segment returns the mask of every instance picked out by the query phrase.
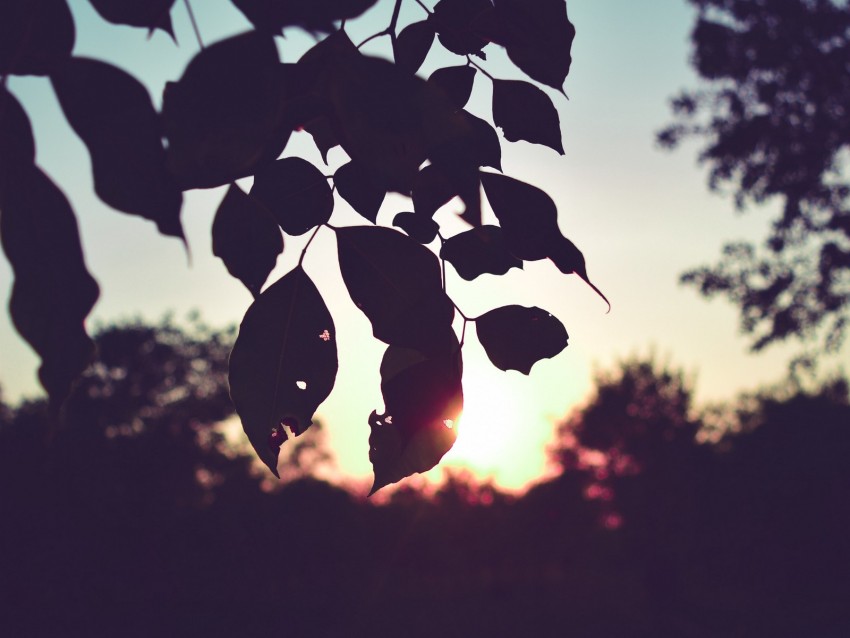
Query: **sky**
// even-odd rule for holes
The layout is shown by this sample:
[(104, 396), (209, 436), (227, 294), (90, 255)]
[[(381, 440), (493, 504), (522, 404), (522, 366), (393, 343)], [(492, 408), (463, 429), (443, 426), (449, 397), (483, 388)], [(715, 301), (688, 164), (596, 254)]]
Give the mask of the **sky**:
[[(724, 241), (764, 238), (775, 204), (739, 215), (728, 195), (707, 192), (705, 168), (697, 165), (698, 144), (692, 142), (673, 152), (660, 150), (653, 135), (670, 120), (668, 99), (682, 89), (697, 87), (698, 79), (688, 65), (689, 34), (696, 12), (683, 0), (568, 0), (568, 13), (577, 30), (565, 97), (547, 88), (560, 115), (565, 156), (537, 144), (502, 142), (504, 173), (543, 188), (557, 203), (561, 230), (583, 250), (591, 278), (612, 303), (612, 310), (575, 276), (564, 276), (549, 262), (528, 263), (522, 271), (465, 282), (448, 267), (447, 291), (469, 317), (506, 304), (536, 305), (559, 317), (569, 332), (569, 345), (559, 356), (536, 363), (529, 376), (494, 369), (471, 333), (464, 347), (465, 412), (459, 424), (460, 438), (440, 467), (465, 467), (502, 487), (513, 490), (546, 473), (546, 450), (558, 421), (588, 398), (595, 373), (633, 355), (653, 355), (693, 376), (698, 404), (723, 400), (783, 378), (795, 346), (775, 346), (757, 355), (749, 352), (747, 339), (739, 334), (737, 311), (723, 300), (707, 301), (677, 282), (683, 270), (715, 261)], [(89, 328), (135, 317), (155, 322), (171, 312), (178, 320), (196, 309), (212, 327), (239, 323), (252, 297), (211, 253), (210, 227), (225, 188), (186, 192), (182, 217), (191, 251), (191, 264), (180, 241), (158, 235), (152, 223), (111, 210), (94, 196), (87, 150), (65, 122), (47, 79), (11, 77), (8, 85), (27, 111), (34, 127), (38, 162), (67, 195), (76, 211), (88, 267), (101, 286), (101, 296), (88, 322)], [(342, 471), (357, 478), (369, 475), (367, 415), (382, 406), (378, 368), (384, 346), (372, 338), (370, 325), (349, 300), (338, 271), (332, 234), (320, 231), (303, 264), (325, 298), (336, 322), (341, 362), (335, 389), (318, 411)], [(104, 23), (85, 0), (69, 0), (78, 32), (74, 55), (105, 59), (144, 81), (158, 107), (165, 81), (176, 81), (198, 48), (182, 1), (172, 10), (177, 46), (167, 35)], [(14, 331), (7, 311), (0, 314), (0, 385), (6, 402), (39, 395), (36, 356)], [(194, 2), (201, 37), (208, 43), (250, 28), (246, 20), (227, 0)], [(392, 1), (384, 0), (347, 28), (357, 43), (388, 25)], [(294, 61), (314, 42), (308, 35), (290, 31), (278, 44), (283, 61)], [(468, 110), (491, 121), (489, 81), (479, 73)], [(523, 79), (501, 51), (489, 49), (485, 69), (500, 79)], [(268, 284), (275, 281), (295, 265), (306, 237), (289, 239)], [(307, 133), (295, 134), (283, 153), (322, 163)], [(436, 68), (464, 63), (435, 44), (419, 73), (425, 78)], [(448, 235), (465, 229), (455, 215), (462, 207), (453, 201), (436, 215)], [(378, 220), (387, 226), (395, 213), (411, 209), (408, 199), (396, 195), (386, 199)], [(10, 264), (0, 257), (0, 297), (7, 306), (12, 283)], [(362, 222), (337, 195), (333, 224)], [(421, 8), (406, 0), (399, 25), (424, 18)], [(363, 49), (373, 55), (387, 55), (388, 38), (379, 38)], [(330, 172), (348, 159), (339, 147), (329, 153)]]

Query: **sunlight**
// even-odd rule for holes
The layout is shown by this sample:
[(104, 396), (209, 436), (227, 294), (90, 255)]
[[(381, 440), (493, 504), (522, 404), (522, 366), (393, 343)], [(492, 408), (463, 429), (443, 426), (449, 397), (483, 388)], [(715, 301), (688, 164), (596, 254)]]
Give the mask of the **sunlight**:
[(464, 409), (455, 426), (458, 430), (458, 438), (452, 449), (444, 458), (444, 465), (469, 469), (479, 478), (484, 479), (492, 477), (501, 485), (510, 488), (519, 488), (529, 481), (529, 476), (535, 473), (539, 460), (535, 455), (527, 453), (526, 446), (519, 444), (523, 431), (528, 429), (528, 415), (522, 413), (522, 401), (516, 396), (516, 385), (507, 376), (472, 375), (464, 377)]

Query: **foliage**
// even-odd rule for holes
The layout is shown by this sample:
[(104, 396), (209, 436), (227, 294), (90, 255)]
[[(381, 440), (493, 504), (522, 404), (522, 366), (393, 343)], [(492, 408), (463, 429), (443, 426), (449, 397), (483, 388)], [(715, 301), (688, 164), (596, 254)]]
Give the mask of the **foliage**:
[[(226, 396), (227, 352), (234, 335), (168, 323), (151, 327), (134, 323), (97, 330), (93, 340), (109, 354), (109, 365), (90, 368), (70, 399), (68, 419), (52, 444), (44, 439), (51, 426), (43, 399), (9, 409), (0, 402), (0, 564), (3, 636), (177, 636), (298, 635), (374, 637), (406, 635), (557, 636), (788, 636), (845, 636), (850, 628), (850, 517), (845, 497), (850, 486), (850, 407), (847, 380), (837, 380), (815, 392), (764, 392), (728, 407), (739, 415), (718, 445), (700, 444), (692, 435), (704, 417), (690, 407), (691, 388), (681, 375), (652, 361), (632, 360), (599, 375), (595, 396), (568, 417), (558, 439), (558, 474), (529, 488), (524, 495), (505, 495), (465, 473), (451, 473), (430, 495), (409, 482), (380, 499), (367, 500), (345, 489), (292, 471), (322, 462), (323, 444), (315, 425), (289, 445), (297, 457), (281, 465), (282, 483), (272, 491), (257, 477), (253, 457), (223, 447), (214, 420), (233, 409)], [(640, 461), (628, 469), (613, 461), (618, 450)], [(127, 396), (133, 407), (117, 411), (109, 396)]]
[(738, 208), (778, 198), (783, 205), (762, 251), (747, 243), (728, 244), (718, 265), (698, 268), (684, 274), (682, 281), (695, 286), (706, 296), (723, 295), (739, 306), (743, 331), (752, 334), (754, 350), (793, 336), (808, 337), (824, 334), (827, 350), (838, 350), (850, 316), (850, 191), (845, 170), (850, 116), (847, 105), (850, 94), (847, 66), (850, 61), (850, 9), (845, 2), (830, 0), (689, 0), (700, 11), (692, 35), (694, 68), (709, 84), (705, 88), (681, 94), (671, 102), (678, 121), (659, 134), (659, 143), (672, 148), (689, 136), (708, 140), (699, 158), (710, 166), (709, 183), (713, 189), (731, 184)]
[[(371, 322), (375, 337), (388, 345), (381, 369), (386, 415), (371, 414), (370, 456), (376, 472), (374, 489), (434, 466), (455, 440), (453, 424), (462, 408), (461, 355), (466, 325), (478, 319), (464, 315), (446, 292), (446, 261), (465, 278), (502, 274), (526, 260), (551, 259), (563, 273), (575, 273), (590, 285), (582, 252), (558, 229), (556, 204), (539, 188), (481, 167), (501, 171), (501, 144), (493, 125), (465, 110), (474, 82), (482, 76), (493, 83), (492, 118), (507, 140), (541, 144), (563, 154), (559, 117), (550, 96), (531, 81), (496, 79), (482, 67), (488, 47), (499, 46), (529, 79), (563, 92), (575, 30), (568, 18), (565, 0), (440, 0), (430, 7), (416, 0), (424, 18), (398, 31), (401, 0), (395, 0), (387, 28), (368, 38), (389, 37), (394, 60), (365, 56), (349, 39), (344, 25), (375, 5), (377, 0), (233, 0), (255, 29), (205, 46), (189, 63), (179, 80), (167, 84), (157, 113), (146, 88), (129, 73), (107, 62), (73, 57), (74, 25), (65, 0), (11, 1), (0, 6), (0, 144), (0, 203), (4, 249), (16, 274), (10, 310), (17, 329), (42, 358), (40, 376), (56, 412), (93, 355), (93, 344), (81, 326), (97, 297), (97, 287), (85, 266), (71, 206), (34, 161), (34, 145), (27, 115), (7, 88), (9, 75), (47, 75), (68, 121), (90, 152), (96, 193), (109, 207), (153, 221), (162, 234), (184, 239), (180, 216), (184, 190), (230, 185), (212, 224), (213, 251), (256, 298), (245, 317), (230, 360), (230, 391), (245, 430), (259, 457), (277, 474), (279, 447), (290, 435), (299, 436), (311, 425), (314, 411), (332, 390), (337, 369), (336, 332), (322, 296), (301, 264), (317, 232), (335, 232), (341, 273), (350, 296)], [(558, 354), (568, 343), (563, 324), (544, 310), (505, 306), (481, 316), (482, 342), (495, 365), (528, 373), (535, 361)], [(171, 31), (172, 0), (124, 2), (91, 0), (96, 10), (108, 22)], [(293, 130), (308, 130), (323, 156), (339, 145), (351, 159), (329, 176), (303, 158), (282, 156)], [(318, 42), (296, 63), (281, 63), (274, 40), (293, 27), (315, 33)], [(311, 233), (297, 266), (275, 283), (262, 289), (284, 246), (280, 230), (289, 237)], [(461, 218), (473, 228), (455, 237), (444, 238), (432, 215), (455, 196), (465, 204)], [(415, 74), (436, 40), (466, 64), (438, 69), (426, 81)], [(388, 191), (410, 197), (414, 212), (399, 212), (392, 223), (403, 231), (374, 225)], [(363, 217), (364, 226), (342, 227), (330, 224), (338, 201), (335, 191)], [(482, 226), (481, 184), (501, 226)], [(457, 314), (464, 322), (459, 341), (452, 326)], [(249, 194), (235, 182), (253, 176)], [(427, 247), (438, 238), (442, 250)]]

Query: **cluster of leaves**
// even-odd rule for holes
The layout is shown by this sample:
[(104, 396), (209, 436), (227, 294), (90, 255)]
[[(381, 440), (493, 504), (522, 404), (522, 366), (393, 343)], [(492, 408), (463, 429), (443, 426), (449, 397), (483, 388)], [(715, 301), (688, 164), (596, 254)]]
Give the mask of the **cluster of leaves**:
[(830, 0), (690, 0), (700, 10), (692, 36), (694, 65), (699, 74), (710, 83), (707, 88), (681, 94), (672, 101), (677, 121), (658, 135), (661, 145), (675, 147), (682, 139), (695, 136), (709, 140), (699, 157), (710, 166), (709, 182), (712, 189), (731, 184), (738, 208), (775, 197), (782, 199), (782, 213), (775, 221), (763, 252), (744, 242), (727, 245), (717, 266), (697, 268), (683, 275), (683, 282), (697, 286), (705, 296), (724, 295), (740, 307), (742, 328), (754, 337), (753, 346), (756, 350), (794, 335), (806, 337), (824, 333), (827, 350), (838, 350), (850, 318), (850, 190), (844, 166), (850, 130), (850, 77), (847, 72), (850, 61), (850, 7)]
[[(338, 368), (334, 320), (302, 263), (313, 237), (323, 227), (335, 232), (340, 270), (351, 298), (372, 323), (374, 336), (388, 345), (381, 367), (385, 414), (371, 414), (370, 458), (376, 471), (374, 489), (434, 466), (453, 443), (462, 402), (461, 348), (467, 322), (476, 321), (479, 340), (497, 368), (529, 372), (535, 361), (558, 354), (568, 343), (562, 323), (543, 309), (507, 305), (475, 318), (465, 317), (445, 292), (445, 261), (467, 281), (486, 274), (500, 275), (528, 260), (551, 259), (560, 271), (589, 281), (581, 251), (559, 231), (555, 202), (540, 188), (501, 174), (501, 144), (493, 125), (464, 109), (478, 75), (493, 82), (492, 119), (508, 141), (524, 140), (563, 152), (558, 114), (549, 96), (532, 82), (495, 79), (470, 57), (486, 58), (485, 48), (495, 42), (530, 79), (561, 91), (570, 67), (574, 31), (563, 0), (440, 0), (430, 9), (418, 1), (426, 17), (397, 32), (401, 0), (395, 0), (389, 26), (372, 37), (390, 37), (394, 60), (366, 56), (349, 40), (344, 23), (372, 7), (377, 0), (232, 0), (256, 28), (200, 49), (178, 81), (165, 85), (161, 112), (156, 112), (146, 88), (129, 73), (105, 62), (71, 56), (75, 30), (65, 0), (12, 1), (0, 7), (0, 75), (48, 75), (69, 123), (90, 151), (96, 194), (112, 208), (152, 220), (163, 234), (184, 239), (180, 217), (183, 190), (230, 185), (212, 224), (213, 251), (256, 298), (245, 315), (230, 358), (230, 394), (256, 453), (276, 474), (280, 444), (306, 431), (319, 404), (331, 393)], [(0, 202), (4, 248), (16, 275), (10, 311), (19, 330), (42, 358), (41, 378), (57, 408), (91, 357), (92, 345), (81, 324), (97, 298), (97, 287), (85, 268), (71, 208), (63, 195), (33, 163), (33, 142), (26, 115), (5, 85), (0, 92)], [(172, 1), (91, 0), (106, 21), (169, 31)], [(351, 159), (329, 176), (305, 159), (281, 156), (293, 131), (308, 130), (325, 160), (330, 149), (339, 145)], [(325, 35), (295, 63), (280, 62), (274, 38), (292, 26)], [(262, 289), (284, 246), (286, 236), (312, 234), (296, 267), (277, 281)], [(445, 239), (432, 216), (441, 206), (458, 196), (470, 229)], [(449, 51), (466, 58), (464, 64), (438, 69), (426, 80), (415, 75), (436, 39)], [(376, 226), (378, 210), (389, 191), (410, 197), (413, 211), (397, 213), (392, 228)], [(364, 225), (339, 227), (330, 224), (335, 205), (334, 190), (364, 219)], [(500, 225), (482, 224), (481, 187)], [(452, 328), (456, 313), (464, 319), (460, 341)], [(249, 194), (235, 180), (254, 177)], [(440, 239), (439, 256), (426, 246)]]

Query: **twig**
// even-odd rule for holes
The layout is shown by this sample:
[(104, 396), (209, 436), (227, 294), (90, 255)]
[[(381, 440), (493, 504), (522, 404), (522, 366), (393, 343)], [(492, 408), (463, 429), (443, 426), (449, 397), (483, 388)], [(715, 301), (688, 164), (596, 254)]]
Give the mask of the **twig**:
[(396, 0), (390, 23), (387, 28), (370, 36), (357, 45), (358, 50), (359, 49), (369, 42), (379, 37), (389, 35), (393, 45), (395, 48), (396, 36), (395, 30), (397, 26), (402, 0)]
[(298, 266), (301, 266), (307, 251), (314, 239), (321, 227), (322, 226), (317, 226), (314, 230), (308, 241), (302, 250), (301, 254), (299, 259)]
[(415, 0), (415, 1), (424, 11), (430, 15), (434, 14), (433, 13), (421, 0)]
[(496, 81), (496, 78), (489, 73), (481, 66), (472, 60), (468, 54), (466, 57), (468, 64), (474, 66), (479, 70), (487, 77), (492, 81)]
[(184, 0), (184, 3), (187, 10), (192, 27), (199, 45), (202, 50), (205, 48), (193, 11), (191, 7), (190, 0)]

